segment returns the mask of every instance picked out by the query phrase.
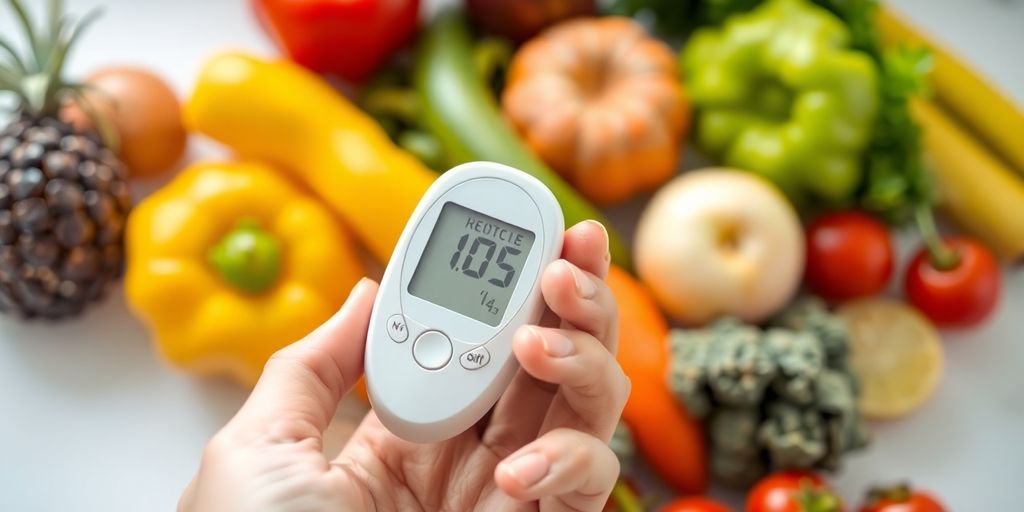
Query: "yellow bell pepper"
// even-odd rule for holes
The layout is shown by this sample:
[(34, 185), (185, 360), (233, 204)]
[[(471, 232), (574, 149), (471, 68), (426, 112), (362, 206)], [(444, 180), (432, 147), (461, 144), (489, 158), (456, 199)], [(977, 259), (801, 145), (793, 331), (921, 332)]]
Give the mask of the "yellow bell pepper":
[(183, 108), (186, 125), (227, 145), (244, 157), (273, 163), (318, 194), (353, 230), (379, 261), (388, 261), (407, 220), (436, 175), (411, 155), (394, 145), (379, 125), (316, 75), (288, 61), (268, 61), (245, 55), (229, 53), (217, 56), (208, 62), (200, 73), (193, 95)]
[(339, 222), (317, 199), (307, 196), (274, 170), (260, 163), (201, 163), (184, 170), (173, 181), (140, 203), (129, 216), (126, 234), (126, 295), (131, 308), (150, 328), (163, 355), (174, 364), (198, 374), (227, 375), (246, 385), (254, 384), (268, 358), (280, 348), (300, 338), (331, 316), (341, 305), (351, 288), (364, 273), (355, 245)]

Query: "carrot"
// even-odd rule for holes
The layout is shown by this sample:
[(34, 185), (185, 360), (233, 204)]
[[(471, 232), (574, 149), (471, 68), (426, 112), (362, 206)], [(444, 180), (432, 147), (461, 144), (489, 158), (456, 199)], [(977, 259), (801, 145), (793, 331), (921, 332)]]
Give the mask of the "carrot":
[(677, 402), (667, 387), (669, 356), (667, 341), (668, 329), (667, 321), (646, 289), (623, 269), (612, 266), (606, 280), (618, 303), (620, 318), (620, 333), (617, 359), (632, 382), (632, 392), (623, 413), (623, 419), (630, 428), (639, 451), (658, 475), (678, 491), (684, 493), (701, 493), (706, 489), (708, 480), (706, 447), (700, 423), (687, 415), (682, 405)]

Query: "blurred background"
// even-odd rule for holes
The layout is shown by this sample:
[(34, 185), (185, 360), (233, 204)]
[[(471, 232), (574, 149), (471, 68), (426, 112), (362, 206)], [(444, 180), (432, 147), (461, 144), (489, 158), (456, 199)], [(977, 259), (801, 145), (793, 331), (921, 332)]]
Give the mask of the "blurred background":
[[(174, 319), (160, 319), (155, 303), (170, 304), (160, 291), (142, 290), (148, 278), (142, 272), (136, 278), (136, 299), (126, 298), (121, 281), (114, 283), (105, 298), (73, 318), (58, 321), (26, 320), (13, 313), (0, 317), (0, 501), (4, 510), (166, 510), (174, 507), (180, 492), (196, 470), (203, 443), (231, 417), (247, 395), (246, 371), (224, 370), (221, 377), (196, 377), (165, 362), (152, 333)], [(976, 292), (994, 294), (987, 306), (954, 301), (954, 311), (981, 307), (967, 327), (946, 328), (930, 314), (923, 327), (887, 330), (872, 324), (866, 328), (875, 341), (862, 341), (884, 357), (898, 358), (903, 367), (876, 369), (871, 361), (855, 361), (852, 373), (890, 380), (866, 386), (882, 403), (869, 413), (860, 402), (871, 437), (871, 444), (843, 456), (839, 470), (824, 473), (832, 486), (851, 504), (859, 503), (867, 488), (875, 484), (910, 482), (942, 499), (948, 510), (1019, 510), (1016, 488), (1024, 471), (1024, 444), (1018, 439), (1024, 428), (1024, 272), (1011, 262), (1020, 259), (1024, 237), (1024, 215), (995, 221), (991, 207), (955, 206), (950, 216), (948, 206), (938, 215), (942, 232), (964, 234), (992, 253), (988, 279), (998, 281), (998, 289)], [(165, 82), (179, 100), (186, 103), (199, 79), (203, 62), (222, 50), (237, 50), (264, 57), (281, 56), (279, 46), (260, 25), (251, 2), (184, 0), (169, 2), (67, 0), (66, 11), (78, 15), (103, 6), (102, 16), (83, 34), (68, 56), (63, 75), (77, 80), (114, 65), (149, 69)], [(1007, 116), (1010, 122), (990, 129), (1013, 133), (1018, 151), (1024, 144), (1024, 132), (1012, 130), (1024, 125), (1024, 73), (1019, 50), (1024, 47), (1024, 2), (1009, 0), (891, 0), (883, 6), (928, 35), (928, 42), (938, 42), (1014, 107), (1000, 109), (953, 77), (961, 72), (945, 68), (946, 82), (931, 85), (932, 94), (960, 94), (956, 102), (985, 116)], [(551, 164), (557, 156), (531, 148), (591, 202), (597, 204), (623, 239), (624, 254), (632, 253), (640, 279), (653, 287), (650, 276), (663, 271), (658, 262), (673, 258), (671, 244), (643, 243), (642, 230), (672, 229), (695, 219), (674, 219), (666, 212), (647, 210), (656, 187), (642, 187), (608, 198), (608, 188), (580, 176), (589, 170)], [(688, 94), (685, 125), (660, 117), (670, 138), (672, 169), (657, 184), (667, 182), (676, 169), (694, 169), (714, 164), (741, 167), (731, 160), (748, 161), (721, 148), (716, 153), (713, 133), (703, 137), (701, 118), (732, 100), (727, 95), (700, 91), (701, 56), (690, 56), (691, 73), (681, 79)], [(167, 186), (178, 172), (198, 161), (229, 160), (235, 141), (211, 121), (205, 135), (192, 134), (180, 159), (174, 150), (158, 171), (143, 170), (149, 163), (121, 157), (130, 168), (130, 187), (136, 202)], [(942, 152), (925, 157), (958, 164), (947, 187), (983, 197), (997, 189), (1024, 187), (1024, 167), (1013, 158), (994, 157), (1000, 167), (1017, 171), (981, 170), (989, 156), (959, 158)], [(923, 244), (912, 217), (881, 224), (891, 234), (893, 261), (877, 290), (853, 291), (851, 296), (879, 294), (910, 302), (903, 278)], [(365, 91), (410, 86), (406, 79), (377, 75), (362, 90), (343, 80), (331, 80), (377, 118), (395, 139), (414, 132)], [(816, 214), (831, 209), (871, 211), (848, 198), (821, 206), (815, 190), (806, 195), (785, 186), (815, 188), (816, 184), (779, 184), (790, 196), (786, 208), (798, 208), (810, 234)], [(672, 307), (687, 293), (700, 292), (668, 272), (665, 279), (677, 288), (651, 292), (672, 325), (703, 329), (711, 317), (693, 317)], [(678, 486), (666, 485), (664, 476), (646, 466), (642, 448), (630, 463), (637, 492), (664, 502), (681, 492)], [(869, 241), (852, 249), (853, 256), (830, 254), (827, 246), (817, 255), (808, 252), (808, 264), (820, 260), (825, 282), (835, 277), (826, 268), (854, 264), (850, 272), (870, 281), (870, 267), (860, 268), (857, 257), (871, 250)], [(365, 410), (362, 400), (348, 396), (329, 432), (326, 451), (336, 451)], [(778, 249), (776, 261), (762, 262), (762, 274), (785, 274), (789, 267), (795, 277), (790, 292), (804, 273), (802, 245)], [(695, 10), (687, 21), (654, 33), (670, 44), (673, 63), (684, 60), (697, 17)], [(699, 54), (726, 60), (728, 33), (723, 33), (716, 20), (701, 24), (707, 49)], [(503, 114), (521, 135), (528, 132), (533, 112), (505, 97)], [(402, 144), (436, 171), (445, 169), (432, 140)], [(746, 493), (714, 480), (709, 494), (739, 510)], [(16, 18), (6, 6), (0, 10), (0, 36), (23, 48)], [(360, 239), (362, 261), (381, 260), (373, 241), (363, 240), (357, 220), (347, 219), (351, 233), (342, 238)], [(627, 1), (616, 4), (625, 9), (647, 3), (656, 7), (637, 16), (648, 24), (668, 2)], [(768, 315), (743, 313), (728, 303), (711, 307), (719, 314), (735, 314), (760, 324)], [(984, 142), (985, 153), (1002, 154), (986, 128), (969, 130)], [(424, 20), (453, 2), (424, 0), (420, 14)], [(832, 290), (853, 284), (805, 283), (825, 298)], [(349, 269), (352, 276), (379, 271), (379, 262)], [(28, 10), (41, 20), (46, 2), (30, 1)], [(352, 65), (373, 68), (352, 73), (367, 76), (383, 67), (376, 62)], [(405, 43), (401, 35), (369, 52), (389, 53), (388, 45)], [(330, 204), (325, 211), (344, 218), (348, 209)], [(125, 151), (136, 141), (129, 132), (120, 136)], [(627, 174), (640, 171), (623, 166), (600, 172)], [(840, 309), (847, 298), (841, 290), (830, 303)], [(849, 123), (871, 109), (850, 108)], [(138, 225), (151, 222), (154, 233), (159, 227), (151, 211)], [(993, 203), (1023, 205), (1012, 198), (992, 198)], [(912, 322), (901, 309), (891, 323)], [(276, 15), (264, 13), (264, 24), (282, 23)], [(988, 183), (977, 188), (962, 188), (959, 181)], [(142, 249), (128, 251), (142, 258), (156, 257)], [(2, 116), (3, 126), (16, 121), (16, 113)], [(401, 66), (390, 66), (386, 74), (402, 76)], [(862, 122), (867, 138), (874, 134), (869, 121)], [(488, 26), (487, 15), (478, 15), (476, 25)], [(8, 168), (16, 167), (13, 152), (6, 155)], [(853, 310), (844, 317), (863, 320), (864, 315)], [(472, 125), (475, 114), (470, 111), (462, 122)], [(181, 301), (186, 305), (201, 300), (191, 295)], [(537, 63), (533, 73), (552, 72)], [(2, 105), (17, 108), (9, 94)], [(532, 84), (517, 83), (527, 96)], [(178, 352), (183, 366), (192, 355)], [(252, 154), (257, 150), (234, 147), (239, 153)], [(524, 63), (520, 81), (532, 71)], [(761, 98), (750, 104), (769, 104), (774, 100)], [(849, 29), (855, 40), (863, 26)], [(958, 146), (949, 150), (955, 155), (966, 154)], [(893, 212), (870, 212), (879, 219)], [(8, 151), (0, 144), (0, 163)], [(735, 80), (752, 79), (738, 71)], [(947, 109), (949, 99), (935, 99)], [(903, 399), (913, 406), (889, 403)], [(129, 83), (127, 90), (147, 87)], [(552, 39), (547, 44), (573, 44)], [(338, 289), (346, 293), (349, 285), (339, 284)], [(281, 90), (271, 94), (289, 94), (295, 91)], [(708, 194), (740, 193), (722, 190)], [(344, 284), (348, 276), (335, 276)], [(701, 195), (700, 188), (686, 193)], [(164, 347), (165, 355), (177, 349)], [(814, 250), (812, 237), (805, 242)]]

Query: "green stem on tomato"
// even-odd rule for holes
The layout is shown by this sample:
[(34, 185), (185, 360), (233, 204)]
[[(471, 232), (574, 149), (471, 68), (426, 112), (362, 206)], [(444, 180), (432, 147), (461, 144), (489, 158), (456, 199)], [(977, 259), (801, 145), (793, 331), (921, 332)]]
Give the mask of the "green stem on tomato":
[(830, 490), (819, 488), (813, 483), (808, 480), (803, 480), (801, 483), (801, 489), (797, 495), (797, 499), (803, 512), (838, 512), (842, 510), (839, 498)]
[(909, 483), (902, 483), (897, 485), (889, 487), (874, 487), (869, 490), (867, 498), (867, 503), (872, 506), (883, 500), (888, 500), (900, 503), (908, 501), (912, 494)]
[(960, 255), (955, 249), (944, 243), (938, 233), (931, 208), (927, 205), (922, 205), (915, 213), (916, 224), (929, 253), (929, 259), (932, 266), (941, 271), (951, 270), (957, 267), (961, 261)]

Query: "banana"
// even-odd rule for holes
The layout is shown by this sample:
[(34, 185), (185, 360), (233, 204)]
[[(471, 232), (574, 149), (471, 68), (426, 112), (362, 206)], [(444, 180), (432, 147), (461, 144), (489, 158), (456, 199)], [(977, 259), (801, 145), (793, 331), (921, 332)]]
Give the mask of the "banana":
[(1024, 260), (1024, 182), (974, 138), (952, 120), (937, 106), (924, 100), (914, 100), (911, 105), (912, 114), (921, 126), (927, 161), (938, 192), (941, 210), (963, 227), (977, 236), (1003, 258), (1012, 261)]
[(931, 76), (932, 85), (939, 102), (970, 128), (1017, 172), (1024, 175), (1024, 108), (1014, 102), (1002, 91), (995, 87), (946, 49), (888, 8), (881, 8), (878, 18), (878, 27), (884, 44), (888, 46), (899, 45), (924, 46), (931, 50), (934, 60), (934, 66)]

